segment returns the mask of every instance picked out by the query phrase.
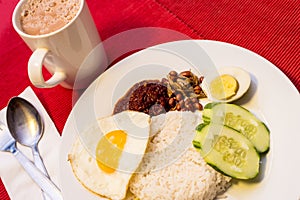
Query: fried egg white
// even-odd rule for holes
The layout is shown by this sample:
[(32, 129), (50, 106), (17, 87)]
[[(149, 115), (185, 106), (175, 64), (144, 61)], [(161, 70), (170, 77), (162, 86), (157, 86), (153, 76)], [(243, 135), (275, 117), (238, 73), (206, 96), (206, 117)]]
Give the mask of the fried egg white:
[[(91, 129), (86, 135), (90, 138), (87, 140), (77, 139), (73, 145), (68, 158), (72, 167), (73, 172), (82, 185), (94, 193), (110, 199), (125, 199), (129, 182), (129, 181), (135, 171), (140, 163), (147, 147), (150, 129), (149, 127), (150, 119), (149, 115), (143, 113), (132, 111), (125, 111), (115, 115), (99, 119), (98, 122), (98, 129)], [(90, 137), (92, 135), (95, 137)]]

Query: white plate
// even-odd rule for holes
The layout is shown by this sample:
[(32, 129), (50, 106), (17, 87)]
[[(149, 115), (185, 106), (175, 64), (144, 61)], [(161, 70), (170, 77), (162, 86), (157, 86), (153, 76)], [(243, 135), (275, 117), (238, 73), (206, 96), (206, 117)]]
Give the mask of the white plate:
[[(169, 43), (146, 49), (130, 56), (112, 67), (95, 80), (83, 94), (74, 107), (67, 121), (62, 135), (63, 139), (61, 148), (60, 167), (61, 189), (65, 199), (99, 199), (99, 197), (87, 191), (75, 178), (67, 158), (68, 153), (78, 133), (83, 130), (98, 117), (111, 114), (115, 102), (135, 83), (144, 79), (163, 78), (172, 68), (179, 71), (190, 69), (198, 73), (197, 69), (206, 76), (216, 72), (213, 63), (219, 68), (229, 66), (236, 66), (242, 68), (250, 73), (252, 81), (250, 89), (246, 95), (235, 103), (245, 106), (253, 112), (266, 123), (270, 130), (271, 136), (271, 145), (269, 153), (263, 159), (264, 164), (261, 170), (263, 178), (259, 181), (247, 182), (239, 181), (230, 188), (227, 193), (230, 199), (249, 200), (283, 199), (296, 200), (300, 197), (300, 185), (299, 181), (300, 175), (300, 128), (299, 124), (300, 114), (300, 96), (298, 91), (286, 76), (274, 65), (255, 53), (240, 47), (222, 42), (199, 40), (189, 40)], [(201, 48), (207, 53), (213, 62), (210, 61)]]

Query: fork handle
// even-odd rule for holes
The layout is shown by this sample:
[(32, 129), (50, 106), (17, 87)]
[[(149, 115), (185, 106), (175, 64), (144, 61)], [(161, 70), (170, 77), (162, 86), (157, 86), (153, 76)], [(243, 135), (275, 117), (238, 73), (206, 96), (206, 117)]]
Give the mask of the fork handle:
[(19, 149), (14, 148), (13, 151), (11, 151), (15, 157), (19, 162), (32, 179), (52, 200), (63, 200), (62, 196), (59, 189), (58, 189), (56, 185), (39, 170), (23, 153), (18, 150)]

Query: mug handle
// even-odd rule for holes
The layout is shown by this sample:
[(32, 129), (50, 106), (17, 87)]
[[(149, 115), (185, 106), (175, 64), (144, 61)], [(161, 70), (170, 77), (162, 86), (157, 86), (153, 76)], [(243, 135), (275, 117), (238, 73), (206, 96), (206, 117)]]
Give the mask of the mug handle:
[(48, 49), (44, 48), (37, 48), (33, 53), (30, 58), (28, 62), (28, 75), (30, 80), (34, 86), (41, 88), (49, 88), (53, 87), (57, 85), (61, 82), (66, 79), (66, 75), (64, 72), (60, 71), (55, 71), (51, 78), (45, 82), (42, 72), (43, 63), (49, 51)]

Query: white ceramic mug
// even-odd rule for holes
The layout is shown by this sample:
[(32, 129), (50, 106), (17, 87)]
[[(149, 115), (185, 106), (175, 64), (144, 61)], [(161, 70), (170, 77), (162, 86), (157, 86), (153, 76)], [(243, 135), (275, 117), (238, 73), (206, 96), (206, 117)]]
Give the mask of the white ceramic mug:
[[(28, 0), (21, 0), (14, 9), (12, 20), (13, 26), (15, 30), (33, 52), (28, 62), (28, 73), (30, 81), (37, 87), (44, 88), (48, 88), (53, 87), (59, 84), (66, 88), (73, 88), (75, 89), (87, 87), (96, 77), (106, 69), (107, 65), (106, 57), (98, 32), (85, 0), (80, 0), (80, 7), (78, 12), (74, 18), (67, 24), (63, 27), (50, 33), (41, 35), (32, 35), (25, 33), (22, 29), (20, 20), (22, 9), (22, 5)], [(49, 80), (45, 81), (42, 72), (43, 65), (53, 75)]]

